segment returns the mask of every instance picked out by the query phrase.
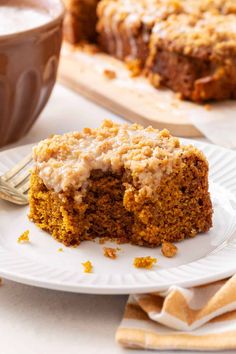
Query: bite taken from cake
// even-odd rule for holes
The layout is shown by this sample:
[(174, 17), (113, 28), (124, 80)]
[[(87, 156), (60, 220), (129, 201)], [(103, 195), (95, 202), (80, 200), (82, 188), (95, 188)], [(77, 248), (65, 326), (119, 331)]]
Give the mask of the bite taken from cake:
[(127, 124), (120, 125), (107, 120), (98, 129), (85, 128), (82, 132), (75, 132), (54, 136), (39, 143), (34, 149), (33, 153), (35, 165), (32, 172), (29, 198), (30, 202), (30, 219), (40, 228), (50, 233), (53, 237), (67, 246), (78, 245), (84, 240), (107, 237), (120, 243), (127, 242), (137, 245), (153, 247), (158, 246), (165, 242), (174, 242), (195, 236), (199, 233), (206, 232), (212, 227), (212, 205), (208, 188), (208, 163), (202, 152), (190, 145), (184, 146), (166, 130), (160, 131), (151, 127), (144, 128), (136, 124), (131, 125)]

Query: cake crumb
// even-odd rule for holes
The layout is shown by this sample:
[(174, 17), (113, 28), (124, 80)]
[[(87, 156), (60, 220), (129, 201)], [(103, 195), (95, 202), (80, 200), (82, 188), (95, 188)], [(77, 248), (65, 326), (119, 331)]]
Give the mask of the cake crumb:
[(175, 97), (179, 100), (183, 100), (183, 94), (179, 92), (178, 91), (175, 95)]
[(155, 73), (150, 73), (148, 76), (149, 79), (152, 85), (156, 88), (160, 88), (161, 84), (161, 76), (159, 74)]
[(156, 262), (157, 264), (157, 259), (153, 257), (147, 256), (145, 257), (137, 257), (135, 258), (133, 263), (136, 268), (140, 268), (151, 269)]
[(116, 78), (117, 76), (115, 71), (109, 69), (105, 69), (103, 72), (104, 76), (110, 80), (112, 80)]
[(116, 259), (117, 257), (117, 249), (115, 248), (104, 247), (103, 249), (104, 253), (104, 256), (112, 259)]
[(140, 60), (138, 59), (133, 59), (131, 60), (126, 60), (125, 65), (126, 63), (126, 66), (130, 72), (130, 77), (135, 77), (139, 76), (142, 70), (142, 65)]
[(22, 233), (22, 235), (18, 238), (17, 242), (20, 243), (26, 243), (30, 242), (29, 235), (29, 230), (26, 230), (26, 231)]
[(63, 252), (64, 251), (63, 248), (59, 248), (58, 251), (59, 252)]
[(92, 273), (93, 267), (92, 263), (89, 261), (87, 261), (83, 263), (82, 264), (84, 268), (84, 273)]
[(178, 250), (178, 249), (173, 243), (167, 242), (163, 242), (162, 245), (162, 249), (161, 247), (162, 254), (166, 257), (171, 258), (175, 256)]
[(204, 105), (205, 110), (210, 111), (212, 108), (213, 107), (209, 104), (205, 104), (207, 105)]

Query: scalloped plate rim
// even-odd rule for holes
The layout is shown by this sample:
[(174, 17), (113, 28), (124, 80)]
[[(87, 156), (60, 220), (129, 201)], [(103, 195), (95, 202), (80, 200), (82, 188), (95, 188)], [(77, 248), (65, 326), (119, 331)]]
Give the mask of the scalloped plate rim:
[[(182, 281), (178, 275), (176, 281), (163, 282), (157, 286), (154, 280), (150, 280), (150, 276), (158, 276), (158, 272), (149, 271), (148, 273), (142, 273), (139, 278), (141, 278), (147, 274), (149, 279), (150, 284), (127, 285), (113, 284), (96, 284), (96, 275), (94, 274), (89, 275), (89, 279), (90, 283), (69, 282), (57, 280), (56, 279), (50, 280), (43, 279), (43, 277), (26, 274), (8, 269), (2, 265), (1, 254), (8, 253), (0, 244), (0, 276), (7, 279), (21, 283), (44, 288), (80, 293), (103, 294), (119, 294), (142, 293), (154, 291), (162, 291), (173, 285), (189, 287), (203, 284), (219, 280), (232, 275), (236, 272), (236, 264), (230, 264), (223, 269), (218, 269), (208, 275), (204, 274), (200, 275), (196, 274), (189, 274), (190, 278), (187, 275)], [(195, 266), (195, 263), (199, 265), (203, 261), (210, 257), (219, 256), (222, 254), (226, 256), (235, 254), (236, 250), (236, 240), (235, 237), (232, 241), (217, 253), (212, 256), (207, 256), (187, 264), (181, 265), (175, 268), (171, 268), (164, 270), (171, 274), (174, 270), (181, 272), (183, 267), (188, 266)], [(214, 146), (213, 144), (187, 139), (180, 139), (185, 143), (191, 143), (202, 149), (208, 147), (211, 149), (220, 151), (236, 159), (236, 153), (223, 147)], [(34, 144), (29, 144), (0, 152), (0, 162), (3, 155), (15, 153), (23, 156)], [(81, 274), (81, 279), (88, 275)], [(233, 249), (229, 249), (232, 244)]]

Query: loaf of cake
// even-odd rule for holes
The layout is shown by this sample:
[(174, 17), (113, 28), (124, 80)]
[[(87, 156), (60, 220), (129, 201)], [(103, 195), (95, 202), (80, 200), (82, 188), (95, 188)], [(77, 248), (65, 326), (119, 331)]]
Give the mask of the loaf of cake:
[(64, 36), (67, 41), (73, 44), (81, 42), (90, 42), (94, 43), (96, 40), (96, 26), (97, 18), (96, 11), (97, 5), (99, 0), (63, 0), (65, 4), (66, 10), (66, 15), (64, 21)]
[[(94, 42), (97, 40), (96, 31), (97, 20), (96, 11), (98, 12), (98, 27), (100, 34), (100, 39), (102, 47), (109, 53), (111, 49), (111, 54), (122, 57), (118, 47), (116, 51), (111, 44), (114, 40), (112, 32), (117, 32), (116, 27), (116, 20), (122, 32), (121, 36), (124, 42), (124, 54), (131, 55), (138, 51), (138, 56), (145, 57), (141, 48), (144, 46), (144, 52), (147, 53), (147, 44), (149, 35), (154, 21), (167, 18), (169, 14), (178, 13), (201, 13), (208, 12), (226, 14), (236, 14), (236, 4), (235, 0), (63, 0), (65, 4), (67, 12), (65, 19), (65, 24), (64, 29), (65, 35), (65, 39), (72, 43), (78, 43), (82, 41)], [(139, 37), (140, 49), (131, 49), (129, 43), (127, 43), (127, 36), (124, 32), (126, 27), (128, 32), (134, 33)], [(145, 40), (140, 39), (143, 32)], [(109, 30), (105, 34), (105, 28)], [(114, 27), (112, 20), (115, 19)], [(110, 45), (108, 49), (108, 42), (110, 42)], [(119, 29), (117, 34), (120, 36)]]
[(140, 1), (134, 0), (102, 0), (98, 5), (98, 19), (97, 30), (99, 34), (99, 44), (104, 51), (120, 59), (130, 61), (138, 60), (142, 68), (148, 56), (150, 35), (153, 27), (157, 20), (163, 20), (173, 13), (178, 13), (183, 12), (182, 1), (176, 0), (144, 0)]
[[(153, 29), (150, 44), (150, 53), (147, 65), (149, 75), (152, 81), (170, 88), (174, 91), (180, 93), (185, 98), (198, 102), (213, 100), (232, 99), (236, 99), (236, 17), (233, 15), (216, 15), (209, 13), (205, 13), (200, 19), (196, 16), (183, 14), (170, 16), (166, 21), (156, 23)], [(159, 76), (157, 80), (152, 80), (155, 75)]]
[[(155, 87), (165, 86), (180, 94), (182, 98), (198, 102), (227, 99), (235, 99), (236, 95), (235, 57), (234, 53), (236, 46), (235, 38), (236, 30), (235, 26), (236, 20), (236, 6), (233, 1), (211, 0), (144, 0), (140, 1), (132, 0), (102, 0), (98, 6), (98, 16), (99, 20), (97, 28), (99, 35), (99, 41), (103, 50), (123, 60), (134, 60), (141, 71), (145, 65), (145, 72)], [(220, 47), (221, 55), (218, 54)]]
[(145, 128), (135, 124), (131, 125), (126, 124), (122, 125), (116, 124), (110, 121), (104, 121), (101, 127), (96, 129), (87, 128), (80, 132), (68, 133), (62, 136), (56, 135), (39, 143), (34, 149), (33, 153), (35, 164), (32, 174), (29, 199), (30, 203), (30, 219), (39, 227), (67, 246), (74, 245), (79, 245), (81, 241), (101, 237), (118, 240), (116, 242), (128, 242), (137, 245), (155, 247), (166, 241), (173, 242), (196, 236), (199, 233), (208, 231), (212, 225), (212, 206), (208, 189), (208, 163), (202, 152), (191, 146), (184, 146), (166, 130), (160, 131), (151, 127)]
[[(162, 86), (167, 87), (180, 94), (183, 98), (197, 102), (204, 102), (214, 100), (235, 99), (235, 46), (236, 0), (64, 0), (68, 11), (65, 21), (65, 36), (72, 44), (84, 41), (98, 44), (103, 51), (116, 57), (128, 63), (128, 67), (137, 75), (144, 72), (149, 78), (151, 83), (156, 87)], [(221, 55), (217, 55), (220, 47)]]
[(97, 30), (99, 34), (99, 44), (104, 51), (122, 60), (138, 60), (143, 64), (146, 60), (149, 54), (150, 36), (153, 30), (154, 25), (159, 22), (163, 23), (171, 14), (188, 14), (195, 15), (197, 18), (207, 12), (215, 14), (223, 14), (236, 13), (236, 4), (233, 3), (234, 0), (222, 1), (224, 0), (103, 0), (99, 2), (97, 9), (98, 19)]

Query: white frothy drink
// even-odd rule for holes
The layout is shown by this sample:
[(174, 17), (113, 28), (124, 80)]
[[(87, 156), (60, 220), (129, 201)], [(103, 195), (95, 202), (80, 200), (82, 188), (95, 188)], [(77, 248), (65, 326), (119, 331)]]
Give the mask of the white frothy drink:
[(37, 27), (41, 26), (41, 25), (45, 24), (51, 20), (51, 16), (45, 11), (35, 8), (20, 6), (0, 6), (0, 35), (6, 35), (24, 31)]

